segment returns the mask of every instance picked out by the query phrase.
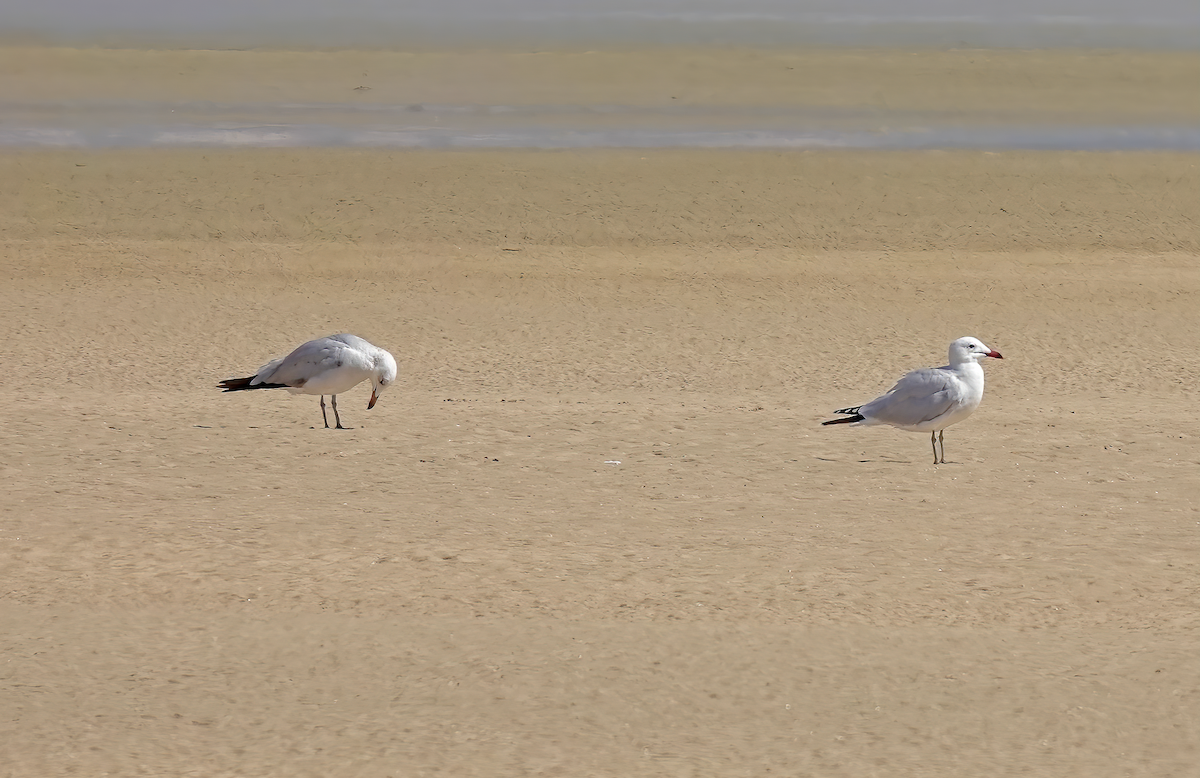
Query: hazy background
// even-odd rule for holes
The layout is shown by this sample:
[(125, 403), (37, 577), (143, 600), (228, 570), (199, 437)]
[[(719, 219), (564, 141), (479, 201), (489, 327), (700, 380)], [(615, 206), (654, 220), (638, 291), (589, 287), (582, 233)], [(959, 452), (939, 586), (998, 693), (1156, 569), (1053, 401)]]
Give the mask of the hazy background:
[(153, 0), (15, 0), (0, 8), (0, 82), (0, 147), (239, 146), (535, 147), (1004, 148), (1099, 150), (1200, 149), (1200, 58), (1200, 4), (1193, 0), (1012, 0), (906, 0), (409, 0), (214, 0), (188, 3)]
[(932, 46), (1196, 48), (1200, 40), (1200, 4), (1192, 0), (1154, 0), (1132, 3), (1121, 0), (981, 0), (802, 0), (411, 0), (399, 3), (389, 0), (217, 0), (184, 3), (155, 0), (11, 0), (0, 8), (0, 29), (7, 40), (110, 45), (161, 45), (225, 48), (276, 46), (335, 47), (358, 46), (385, 47), (479, 43), (533, 45), (708, 43), (772, 45), (911, 45)]

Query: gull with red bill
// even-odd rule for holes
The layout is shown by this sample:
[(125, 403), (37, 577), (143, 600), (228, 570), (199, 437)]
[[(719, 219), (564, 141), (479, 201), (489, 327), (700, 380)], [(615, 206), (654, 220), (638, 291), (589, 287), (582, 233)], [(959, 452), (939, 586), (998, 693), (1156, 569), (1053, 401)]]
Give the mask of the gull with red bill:
[(337, 429), (343, 429), (337, 409), (336, 395), (345, 392), (367, 379), (372, 381), (373, 388), (367, 408), (372, 409), (383, 391), (396, 380), (398, 366), (390, 353), (355, 335), (339, 334), (310, 341), (298, 347), (287, 356), (267, 363), (252, 376), (221, 381), (218, 387), (227, 392), (257, 389), (285, 388), (294, 394), (319, 395), (325, 428), (329, 428), (323, 395), (330, 394)]
[[(961, 337), (949, 345), (949, 365), (943, 367), (919, 369), (906, 374), (886, 393), (866, 404), (834, 411), (848, 417), (823, 422), (823, 425), (846, 424), (865, 426), (885, 424), (911, 432), (930, 432), (935, 464), (944, 463), (944, 428), (968, 418), (980, 404), (984, 390), (984, 371), (980, 363), (985, 357), (1004, 358), (975, 337)], [(939, 460), (938, 443), (942, 446)]]

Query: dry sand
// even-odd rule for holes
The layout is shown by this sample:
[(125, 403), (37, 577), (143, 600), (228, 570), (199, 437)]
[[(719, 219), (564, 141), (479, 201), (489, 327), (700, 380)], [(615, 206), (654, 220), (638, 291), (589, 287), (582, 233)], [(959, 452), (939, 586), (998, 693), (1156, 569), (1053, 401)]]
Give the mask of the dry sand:
[[(0, 775), (477, 776), (1193, 776), (1200, 756), (1200, 427), (1197, 416), (1200, 183), (1197, 154), (643, 152), (63, 151), (0, 154), (0, 295), (7, 366), (2, 387), (0, 530)], [(891, 430), (820, 428), (832, 409), (870, 399), (906, 369), (943, 362), (948, 341), (966, 333), (999, 350), (980, 411), (945, 435), (950, 464), (933, 467), (926, 437)], [(321, 429), (317, 399), (276, 393), (222, 394), (214, 387), (309, 338), (342, 330), (360, 334), (396, 354), (401, 378), (369, 413), (365, 387), (340, 397), (346, 432)]]

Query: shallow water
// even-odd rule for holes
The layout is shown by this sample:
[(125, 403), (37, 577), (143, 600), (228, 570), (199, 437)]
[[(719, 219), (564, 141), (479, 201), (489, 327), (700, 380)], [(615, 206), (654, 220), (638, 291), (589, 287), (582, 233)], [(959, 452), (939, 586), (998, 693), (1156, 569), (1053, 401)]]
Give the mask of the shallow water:
[(384, 147), (407, 148), (554, 148), (619, 147), (920, 149), (925, 148), (973, 148), (1087, 150), (1200, 150), (1200, 127), (1189, 125), (1107, 125), (1058, 123), (1050, 125), (1013, 121), (1011, 117), (940, 112), (691, 106), (675, 108), (611, 105), (545, 105), (525, 106), (456, 104), (350, 105), (342, 103), (268, 104), (173, 103), (111, 100), (46, 103), (0, 104), (0, 147)]

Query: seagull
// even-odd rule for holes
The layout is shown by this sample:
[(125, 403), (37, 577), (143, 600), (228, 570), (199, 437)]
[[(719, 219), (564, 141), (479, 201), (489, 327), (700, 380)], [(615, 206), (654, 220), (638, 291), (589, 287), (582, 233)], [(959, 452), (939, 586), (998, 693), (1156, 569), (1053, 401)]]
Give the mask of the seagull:
[[(907, 373), (886, 393), (864, 405), (836, 410), (836, 414), (845, 414), (849, 417), (825, 421), (822, 425), (845, 424), (875, 425), (887, 424), (902, 430), (917, 432), (930, 431), (935, 464), (944, 463), (944, 429), (969, 417), (980, 404), (984, 390), (984, 371), (980, 363), (985, 357), (1003, 358), (1000, 353), (991, 349), (978, 339), (970, 336), (957, 339), (949, 346), (949, 366), (920, 369)], [(941, 456), (939, 461), (938, 448), (941, 442)]]
[(325, 428), (329, 428), (325, 409), (324, 394), (331, 395), (337, 429), (343, 429), (337, 409), (336, 395), (349, 390), (368, 378), (372, 381), (373, 388), (367, 408), (373, 408), (383, 390), (396, 380), (398, 366), (390, 353), (353, 334), (339, 334), (310, 341), (298, 347), (287, 356), (270, 362), (260, 368), (253, 376), (222, 380), (218, 386), (226, 392), (257, 389), (287, 388), (293, 394), (321, 395), (320, 402)]

